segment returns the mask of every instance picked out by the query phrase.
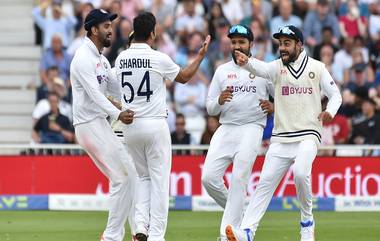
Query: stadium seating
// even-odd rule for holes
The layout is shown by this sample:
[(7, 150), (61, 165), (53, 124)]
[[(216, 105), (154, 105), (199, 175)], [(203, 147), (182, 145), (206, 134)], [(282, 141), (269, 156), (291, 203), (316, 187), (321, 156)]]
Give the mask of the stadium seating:
[(40, 47), (34, 46), (34, 37), (33, 20), (30, 14), (33, 6), (33, 1), (27, 0), (1, 0), (2, 12), (0, 16), (0, 29), (1, 33), (0, 44), (0, 144), (20, 144), (29, 143), (32, 124), (31, 113), (35, 104), (35, 91), (27, 88), (31, 83), (37, 83), (38, 79), (38, 68), (40, 56)]

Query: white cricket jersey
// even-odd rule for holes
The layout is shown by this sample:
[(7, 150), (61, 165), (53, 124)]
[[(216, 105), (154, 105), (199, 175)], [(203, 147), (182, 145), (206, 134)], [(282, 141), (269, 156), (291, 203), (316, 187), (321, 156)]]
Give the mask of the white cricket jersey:
[(130, 47), (120, 53), (115, 62), (115, 67), (117, 78), (122, 87), (122, 99), (123, 109), (130, 109), (135, 112), (134, 117), (137, 118), (146, 118), (167, 117), (166, 92), (166, 87), (165, 80), (174, 81), (180, 70), (180, 67), (167, 55), (161, 52), (152, 49), (148, 44), (142, 43), (133, 43)]
[[(273, 96), (273, 86), (270, 81), (266, 80), (251, 73), (245, 69), (238, 66), (232, 61), (230, 61), (218, 67), (214, 75), (209, 89), (206, 106), (207, 108), (208, 114), (214, 116), (220, 114), (220, 124), (230, 124), (241, 125), (254, 122), (264, 127), (266, 123), (266, 115), (259, 105), (259, 99), (268, 100), (269, 94)], [(223, 105), (221, 105), (217, 102), (222, 91), (228, 87), (232, 88), (233, 94), (232, 102), (227, 102)]]
[(98, 50), (92, 41), (86, 37), (82, 46), (77, 50), (71, 63), (70, 74), (73, 96), (73, 123), (74, 125), (87, 122), (99, 117), (105, 118), (108, 115), (117, 120), (121, 111), (114, 106), (106, 97), (108, 94), (116, 97), (121, 95), (119, 85), (108, 61)]
[(271, 140), (273, 142), (294, 142), (307, 139), (311, 139), (315, 141), (319, 144), (321, 140), (322, 121), (318, 121), (318, 115), (322, 112), (321, 103), (321, 89), (329, 99), (326, 110), (334, 117), (340, 106), (342, 101), (340, 92), (334, 81), (323, 63), (308, 56), (305, 51), (302, 51), (297, 60), (287, 66), (283, 64), (281, 58), (269, 63), (263, 62), (254, 58), (250, 58), (248, 64), (244, 67), (254, 74), (269, 79), (274, 83), (275, 93), (275, 98), (274, 107), (275, 105), (274, 127)]

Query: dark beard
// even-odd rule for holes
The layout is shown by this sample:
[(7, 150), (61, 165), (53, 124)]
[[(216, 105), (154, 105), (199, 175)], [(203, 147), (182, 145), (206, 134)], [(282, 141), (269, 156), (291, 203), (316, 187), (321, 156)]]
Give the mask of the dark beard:
[[(282, 61), (285, 66), (287, 66), (291, 63), (297, 60), (297, 56), (296, 52), (291, 53), (293, 54), (289, 54), (288, 60), (284, 61), (282, 57), (281, 59)], [(280, 54), (281, 56), (281, 51)]]
[(234, 63), (237, 64), (236, 58), (234, 53), (235, 51), (239, 51), (243, 53), (249, 57), (251, 56), (250, 49), (250, 47), (247, 52), (246, 50), (246, 52), (240, 49), (238, 50), (232, 50), (231, 53)]
[(111, 46), (111, 41), (107, 39), (104, 39), (103, 44), (104, 48), (105, 46), (106, 48)]

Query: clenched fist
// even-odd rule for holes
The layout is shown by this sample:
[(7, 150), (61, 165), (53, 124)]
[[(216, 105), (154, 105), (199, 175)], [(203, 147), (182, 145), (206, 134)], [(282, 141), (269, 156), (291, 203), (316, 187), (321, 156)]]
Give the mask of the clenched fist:
[(122, 121), (125, 124), (131, 124), (133, 121), (134, 113), (133, 111), (128, 109), (128, 110), (121, 112), (118, 118), (118, 120)]
[(222, 91), (219, 97), (218, 102), (220, 105), (224, 105), (226, 103), (224, 102), (229, 102), (231, 101), (233, 96), (231, 87), (227, 87), (226, 89)]

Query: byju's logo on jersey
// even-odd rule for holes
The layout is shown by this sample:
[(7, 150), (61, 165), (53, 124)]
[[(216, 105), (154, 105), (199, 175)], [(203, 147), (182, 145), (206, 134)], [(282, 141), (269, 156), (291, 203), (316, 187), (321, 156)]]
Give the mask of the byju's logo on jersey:
[(252, 93), (256, 93), (256, 86), (250, 85), (242, 85), (240, 86), (229, 86), (226, 88), (230, 89), (231, 93), (238, 92), (240, 92), (245, 93), (243, 92)]
[(313, 92), (313, 88), (311, 87), (296, 87), (282, 86), (282, 95), (286, 95), (301, 94), (312, 94)]
[(108, 77), (104, 75), (98, 75), (97, 78), (98, 83), (101, 84), (103, 80), (103, 82), (108, 82)]

